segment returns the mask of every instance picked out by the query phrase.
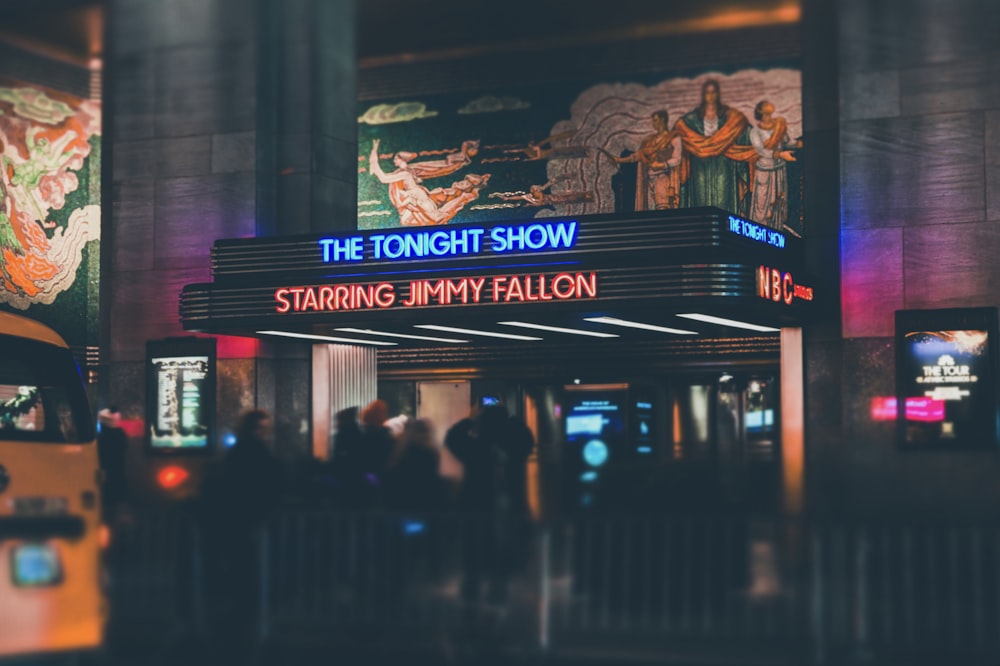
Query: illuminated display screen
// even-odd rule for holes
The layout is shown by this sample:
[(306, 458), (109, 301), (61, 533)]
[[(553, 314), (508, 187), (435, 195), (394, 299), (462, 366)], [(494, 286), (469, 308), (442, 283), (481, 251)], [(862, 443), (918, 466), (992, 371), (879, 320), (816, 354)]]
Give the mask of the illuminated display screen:
[(360, 235), (324, 238), (318, 241), (326, 263), (353, 263), (368, 260), (409, 260), (429, 258), (444, 258), (516, 252), (534, 252), (572, 249), (576, 245), (578, 226), (577, 221), (562, 221), (491, 227), (464, 227), (445, 230), (426, 230), (380, 233), (366, 236)]
[(148, 385), (148, 408), (147, 445), (152, 452), (206, 452), (212, 445), (214, 432), (215, 392), (215, 348), (213, 339), (181, 339), (177, 341), (151, 341), (148, 345), (147, 359)]
[(151, 446), (161, 448), (204, 447), (208, 444), (204, 410), (204, 381), (208, 371), (208, 356), (194, 356), (192, 357), (152, 358), (152, 365), (156, 374), (157, 388), (156, 410), (152, 427)]
[(571, 437), (579, 435), (600, 435), (604, 427), (604, 416), (599, 413), (593, 414), (571, 415), (566, 417), (566, 434)]
[(637, 391), (632, 402), (634, 419), (632, 436), (635, 453), (648, 458), (654, 452), (655, 444), (653, 398), (650, 391)]
[[(897, 327), (897, 390), (900, 394), (892, 406), (899, 425), (902, 444), (914, 446), (941, 446), (945, 447), (992, 446), (996, 444), (997, 417), (995, 383), (995, 329), (986, 321), (970, 321), (966, 319), (957, 323), (979, 323), (983, 326), (955, 328), (910, 326)], [(906, 406), (904, 410), (895, 409), (902, 399)]]

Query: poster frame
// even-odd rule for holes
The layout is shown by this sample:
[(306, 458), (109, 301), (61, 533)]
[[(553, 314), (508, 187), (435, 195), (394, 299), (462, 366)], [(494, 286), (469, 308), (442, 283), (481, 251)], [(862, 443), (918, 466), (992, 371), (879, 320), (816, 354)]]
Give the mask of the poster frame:
[[(147, 421), (144, 434), (144, 448), (147, 455), (154, 456), (190, 456), (213, 455), (217, 445), (216, 410), (217, 362), (217, 342), (215, 338), (199, 337), (191, 336), (146, 341), (146, 407)], [(206, 445), (197, 447), (157, 447), (152, 444), (152, 430), (157, 408), (158, 383), (153, 363), (153, 358), (189, 357), (187, 356), (204, 356), (208, 358), (207, 374), (203, 383), (202, 397), (203, 411), (206, 430)]]
[[(998, 336), (998, 311), (996, 307), (970, 307), (920, 310), (899, 310), (895, 312), (895, 391), (897, 408), (896, 421), (896, 442), (899, 449), (907, 451), (931, 450), (936, 451), (996, 451), (1000, 442), (1000, 395), (997, 388), (1000, 348)], [(924, 442), (910, 442), (907, 436), (906, 402), (913, 377), (908, 377), (907, 334), (924, 331), (932, 332), (982, 330), (987, 332), (985, 377), (976, 382), (977, 388), (982, 388), (986, 394), (981, 403), (989, 407), (976, 413), (970, 423), (971, 433), (953, 438), (934, 437)]]

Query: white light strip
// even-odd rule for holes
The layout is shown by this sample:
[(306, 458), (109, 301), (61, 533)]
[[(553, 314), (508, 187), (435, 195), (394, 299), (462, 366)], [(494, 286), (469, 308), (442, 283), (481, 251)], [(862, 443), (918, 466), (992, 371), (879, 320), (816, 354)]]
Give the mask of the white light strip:
[(780, 329), (771, 327), (763, 326), (735, 320), (707, 315), (694, 313), (676, 314), (677, 318), (678, 317), (722, 325), (762, 332), (780, 332)]
[(459, 339), (435, 337), (396, 333), (380, 331), (369, 329), (347, 328), (338, 328), (334, 330), (345, 332), (353, 333), (374, 335), (407, 339), (432, 341), (452, 343), (467, 343), (470, 341)]
[(502, 321), (498, 324), (504, 325), (562, 333), (604, 338), (621, 337), (615, 334), (576, 329), (557, 327), (538, 324), (514, 321)]
[(682, 335), (698, 335), (699, 332), (660, 326), (610, 317), (592, 317), (584, 320), (593, 322), (654, 331)]
[(280, 331), (257, 331), (258, 334), (265, 335), (307, 339), (316, 340), (327, 342), (335, 342), (355, 344), (390, 346), (398, 346), (398, 343), (381, 341), (373, 341), (344, 338)]
[(472, 335), (530, 341), (537, 341), (542, 340), (542, 338), (519, 335), (469, 329), (445, 326), (431, 325), (414, 325), (419, 328)]

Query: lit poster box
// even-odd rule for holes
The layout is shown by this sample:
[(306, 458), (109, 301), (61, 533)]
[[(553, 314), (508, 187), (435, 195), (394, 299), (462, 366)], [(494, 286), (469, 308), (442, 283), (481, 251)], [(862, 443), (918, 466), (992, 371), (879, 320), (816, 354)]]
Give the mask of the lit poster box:
[(215, 433), (216, 342), (214, 338), (175, 338), (147, 342), (147, 423), (146, 434), (147, 450), (152, 453), (175, 454), (208, 452), (212, 449)]
[[(935, 310), (909, 310), (896, 312), (896, 397), (894, 407), (900, 445), (909, 448), (951, 449), (991, 449), (996, 447), (1000, 433), (1000, 410), (997, 403), (997, 308), (963, 308)], [(907, 406), (902, 410), (896, 408), (900, 403)]]

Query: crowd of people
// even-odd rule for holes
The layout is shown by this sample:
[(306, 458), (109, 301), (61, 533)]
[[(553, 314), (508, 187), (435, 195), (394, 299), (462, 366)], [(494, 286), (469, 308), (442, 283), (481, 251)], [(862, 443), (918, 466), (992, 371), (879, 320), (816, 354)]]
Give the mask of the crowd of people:
[[(243, 415), (235, 443), (206, 479), (198, 510), (206, 526), (206, 544), (239, 597), (232, 600), (234, 611), (247, 610), (241, 623), (234, 613), (227, 621), (234, 631), (245, 632), (253, 620), (254, 574), (258, 566), (254, 541), (269, 512), (290, 495), (350, 512), (375, 512), (423, 523), (421, 529), (432, 529), (436, 519), (450, 512), (460, 515), (454, 548), (463, 565), (462, 596), (466, 602), (478, 604), (482, 595), (488, 604), (505, 605), (507, 581), (512, 567), (524, 547), (530, 521), (526, 492), (526, 463), (535, 443), (528, 426), (508, 414), (503, 405), (493, 405), (477, 410), (448, 429), (442, 448), (435, 440), (433, 426), (427, 419), (390, 417), (387, 402), (377, 399), (361, 409), (351, 407), (336, 414), (336, 429), (329, 461), (311, 461), (292, 475), (291, 488), (283, 487), (282, 464), (271, 448), (272, 426), (268, 413), (255, 409)], [(442, 475), (441, 455), (451, 455), (463, 469), (460, 481)]]

